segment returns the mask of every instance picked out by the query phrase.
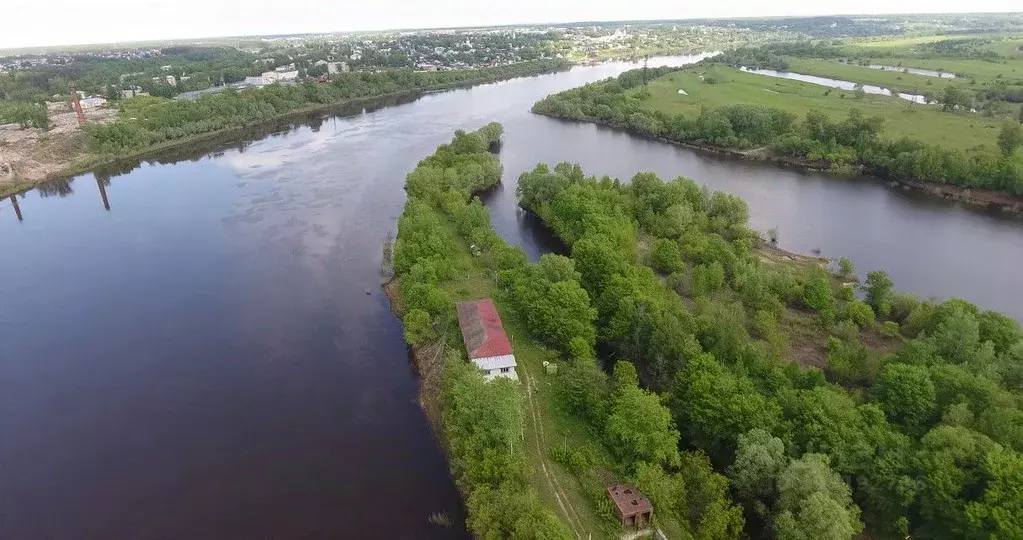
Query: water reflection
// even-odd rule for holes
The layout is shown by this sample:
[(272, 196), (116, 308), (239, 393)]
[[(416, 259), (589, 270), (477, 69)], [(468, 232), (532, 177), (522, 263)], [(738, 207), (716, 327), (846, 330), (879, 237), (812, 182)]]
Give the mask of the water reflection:
[(110, 178), (99, 174), (95, 175), (96, 182), (102, 199), (105, 210), (110, 211), (111, 208), (106, 190), (106, 188), (110, 183)]
[(56, 196), (62, 198), (70, 196), (74, 193), (73, 189), (71, 185), (73, 179), (67, 178), (63, 179), (57, 179), (51, 180), (39, 185), (35, 190), (44, 198)]
[(10, 199), (11, 203), (16, 215), (19, 222), (23, 221), (23, 217), (17, 198), (17, 194), (11, 194)]
[[(466, 538), (465, 529), (430, 526), (428, 516), (440, 512), (459, 525), (464, 515), (446, 463), (416, 403), (416, 386), (398, 322), (379, 290), (382, 241), (392, 232), (405, 201), (402, 180), (416, 163), (459, 130), (498, 120), (505, 126), (503, 184), (484, 196), (497, 232), (535, 257), (560, 248), (536, 218), (520, 211), (515, 199), (516, 178), (539, 163), (579, 162), (587, 173), (628, 179), (643, 169), (667, 178), (683, 175), (748, 199), (754, 228), (779, 227), (781, 248), (851, 257), (860, 269), (888, 268), (897, 287), (924, 295), (960, 294), (986, 307), (1023, 306), (1023, 291), (1014, 284), (1023, 253), (1018, 223), (981, 214), (941, 200), (916, 201), (867, 178), (843, 179), (712, 157), (585, 124), (559, 122), (528, 113), (531, 104), (548, 94), (615, 75), (635, 63), (591, 67), (440, 94), (361, 115), (362, 106), (339, 115), (248, 130), (96, 171), (98, 202), (87, 177), (75, 197), (29, 195), (31, 220), (3, 231), (5, 248), (20, 256), (0, 260), (0, 283), (13, 283), (0, 306), (0, 439), (5, 445), (0, 498), (5, 538)], [(118, 213), (100, 211), (116, 198)], [(71, 265), (77, 279), (65, 279)]]

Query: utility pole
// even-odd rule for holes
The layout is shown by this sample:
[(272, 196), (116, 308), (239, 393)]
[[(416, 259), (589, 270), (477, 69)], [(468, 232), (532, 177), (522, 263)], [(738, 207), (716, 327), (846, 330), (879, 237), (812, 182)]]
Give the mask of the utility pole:
[(76, 86), (72, 86), (72, 93), (73, 105), (77, 115), (78, 122), (80, 127), (84, 127), (86, 120), (80, 102), (78, 92)]

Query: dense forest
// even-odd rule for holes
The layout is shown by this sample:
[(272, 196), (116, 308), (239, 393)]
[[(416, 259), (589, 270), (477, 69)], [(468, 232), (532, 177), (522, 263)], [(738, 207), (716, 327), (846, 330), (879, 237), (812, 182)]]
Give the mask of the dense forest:
[(566, 62), (556, 60), (540, 60), (502, 66), (467, 70), (432, 72), (416, 72), (409, 69), (338, 74), (328, 83), (307, 82), (292, 86), (276, 84), (260, 89), (251, 89), (206, 96), (194, 101), (174, 100), (152, 97), (137, 97), (122, 103), (118, 121), (110, 124), (87, 126), (92, 149), (99, 153), (116, 154), (191, 136), (226, 129), (240, 127), (301, 109), (326, 106), (352, 99), (404, 92), (414, 92), (557, 71), (567, 68)]
[[(630, 438), (647, 443), (667, 439), (679, 442), (682, 450), (706, 453), (717, 470), (728, 475), (730, 497), (744, 508), (750, 535), (790, 539), (848, 539), (864, 529), (879, 538), (1019, 538), (1023, 532), (1023, 413), (1019, 408), (1023, 378), (1023, 335), (1016, 321), (956, 299), (937, 304), (895, 292), (885, 272), (869, 272), (858, 301), (851, 285), (838, 284), (821, 266), (799, 271), (763, 262), (754, 248), (760, 240), (747, 226), (747, 204), (737, 197), (708, 190), (683, 177), (666, 183), (650, 173), (637, 174), (628, 185), (609, 179), (586, 178), (577, 165), (561, 164), (552, 171), (543, 165), (519, 178), (520, 204), (537, 214), (570, 249), (576, 272), (596, 311), (597, 347), (615, 360), (632, 362), (649, 389), (659, 392), (675, 423), (671, 428)], [(589, 357), (571, 358), (564, 385), (577, 410), (597, 426), (614, 424), (613, 376), (610, 381)], [(622, 453), (637, 462), (636, 480), (658, 507), (685, 506), (687, 475), (669, 481), (678, 462), (673, 448), (656, 446)], [(695, 538), (741, 538), (735, 516), (718, 506), (714, 516), (691, 514), (690, 530)], [(800, 362), (792, 352), (815, 331), (827, 335), (823, 363)], [(854, 270), (847, 260), (837, 270), (848, 280)]]
[[(967, 188), (980, 188), (1016, 194), (1023, 194), (1023, 158), (1017, 151), (1023, 141), (1020, 122), (1006, 120), (998, 137), (997, 148), (981, 146), (969, 151), (940, 147), (909, 139), (888, 140), (880, 135), (884, 120), (879, 117), (866, 117), (854, 108), (843, 121), (837, 122), (822, 113), (811, 111), (802, 120), (783, 110), (751, 104), (706, 108), (696, 117), (650, 110), (644, 103), (645, 95), (641, 88), (647, 81), (671, 72), (663, 68), (632, 70), (614, 78), (548, 96), (534, 105), (533, 112), (559, 118), (595, 122), (643, 135), (690, 143), (744, 150), (766, 146), (778, 154), (796, 159), (807, 165), (840, 170), (860, 169), (867, 173), (886, 178), (944, 183)], [(760, 58), (765, 66), (775, 61), (768, 55)]]
[[(406, 338), (418, 351), (439, 341), (448, 353), (440, 376), (443, 426), (457, 483), (466, 495), (470, 529), (480, 538), (570, 538), (570, 533), (538, 496), (522, 448), (523, 392), (507, 379), (487, 384), (465, 359), (455, 317), (452, 283), (483, 279), (491, 283), (505, 319), (522, 320), (533, 341), (559, 359), (555, 385), (560, 405), (582, 422), (613, 463), (600, 465), (603, 473), (636, 483), (655, 504), (657, 520), (679, 524), (679, 537), (720, 540), (746, 538), (848, 540), (865, 531), (877, 538), (965, 539), (1018, 538), (1023, 534), (1023, 411), (1023, 332), (1014, 320), (957, 299), (937, 304), (897, 292), (885, 272), (873, 271), (858, 285), (851, 261), (843, 260), (835, 268), (768, 257), (771, 251), (747, 224), (747, 204), (738, 197), (706, 189), (685, 178), (666, 182), (646, 172), (628, 182), (587, 177), (577, 165), (540, 166), (520, 176), (517, 192), (521, 206), (537, 215), (569, 249), (570, 257), (549, 254), (532, 264), (493, 231), (488, 210), (472, 195), (497, 183), (502, 172), (498, 158), (486, 152), (502, 131), (493, 123), (477, 133), (459, 133), (407, 176), (406, 202), (393, 252)], [(549, 453), (584, 484), (599, 481), (591, 448), (556, 445)], [(599, 487), (589, 501), (606, 517)]]

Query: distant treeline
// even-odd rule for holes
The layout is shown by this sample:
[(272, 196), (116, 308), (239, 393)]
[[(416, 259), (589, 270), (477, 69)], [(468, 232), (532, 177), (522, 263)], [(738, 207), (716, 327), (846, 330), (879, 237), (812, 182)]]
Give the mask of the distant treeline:
[(89, 126), (90, 145), (94, 151), (106, 154), (119, 154), (190, 136), (249, 125), (298, 110), (326, 106), (352, 99), (404, 92), (412, 92), (463, 84), (491, 81), (557, 71), (567, 68), (567, 62), (556, 60), (539, 60), (501, 66), (469, 70), (430, 72), (418, 72), (407, 69), (339, 74), (329, 83), (308, 82), (297, 85), (274, 84), (261, 89), (251, 89), (206, 96), (194, 101), (141, 97), (122, 102), (118, 120), (110, 124)]
[(890, 179), (944, 183), (966, 188), (980, 188), (1016, 194), (1023, 194), (1023, 161), (1016, 151), (1020, 144), (1019, 123), (1007, 121), (999, 140), (999, 148), (981, 147), (968, 151), (930, 145), (911, 139), (888, 140), (880, 136), (884, 118), (868, 117), (853, 109), (845, 120), (836, 122), (823, 113), (811, 110), (802, 120), (783, 110), (757, 105), (736, 105), (704, 109), (697, 117), (653, 111), (644, 103), (642, 91), (636, 95), (626, 92), (665, 72), (652, 69), (646, 77), (642, 70), (633, 70), (611, 79), (548, 96), (534, 105), (533, 112), (553, 117), (594, 122), (626, 130), (638, 134), (681, 142), (742, 149), (768, 145), (776, 152), (816, 167), (859, 168), (871, 174)]
[(719, 63), (739, 67), (771, 69), (782, 71), (788, 70), (789, 64), (788, 57), (827, 58), (839, 58), (847, 56), (841, 49), (824, 42), (801, 42), (768, 44), (757, 47), (741, 47), (701, 61), (701, 65)]

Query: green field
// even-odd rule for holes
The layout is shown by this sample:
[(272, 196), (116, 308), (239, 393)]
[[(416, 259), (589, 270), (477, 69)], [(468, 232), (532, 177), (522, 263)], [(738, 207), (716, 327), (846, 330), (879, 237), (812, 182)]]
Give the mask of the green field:
[[(796, 81), (742, 72), (730, 67), (715, 65), (695, 67), (670, 74), (650, 82), (648, 86), (651, 95), (645, 100), (651, 108), (673, 114), (682, 113), (692, 116), (698, 115), (704, 106), (713, 107), (737, 104), (749, 104), (780, 108), (802, 117), (811, 109), (821, 110), (837, 120), (845, 118), (851, 109), (858, 108), (866, 115), (879, 115), (886, 119), (884, 130), (887, 136), (894, 138), (906, 136), (928, 143), (954, 148), (969, 149), (981, 144), (993, 146), (1001, 125), (999, 119), (984, 117), (976, 114), (943, 112), (939, 106), (916, 104), (897, 98), (869, 94), (857, 100), (852, 92)], [(707, 84), (700, 75), (716, 80), (718, 84)], [(686, 91), (688, 95), (677, 94), (679, 89)], [(636, 95), (639, 90), (631, 90), (631, 94)]]
[[(871, 63), (889, 65), (921, 68), (964, 75), (963, 79), (952, 81), (958, 84), (972, 84), (968, 79), (975, 79), (977, 83), (986, 83), (1001, 79), (1023, 83), (1023, 50), (1019, 50), (1023, 43), (1023, 37), (1016, 35), (1002, 35), (998, 36), (986, 35), (934, 35), (908, 38), (856, 41), (843, 48), (851, 56), (872, 58)], [(921, 50), (918, 45), (948, 40), (968, 39), (973, 38), (991, 40), (991, 43), (979, 46), (978, 50), (995, 52), (1004, 58), (969, 58), (952, 56), (941, 57), (932, 51)], [(793, 63), (793, 71), (797, 71), (794, 66), (805, 61), (800, 59)], [(933, 86), (938, 87), (948, 83), (940, 84), (936, 80)], [(819, 61), (828, 64), (833, 62)]]

